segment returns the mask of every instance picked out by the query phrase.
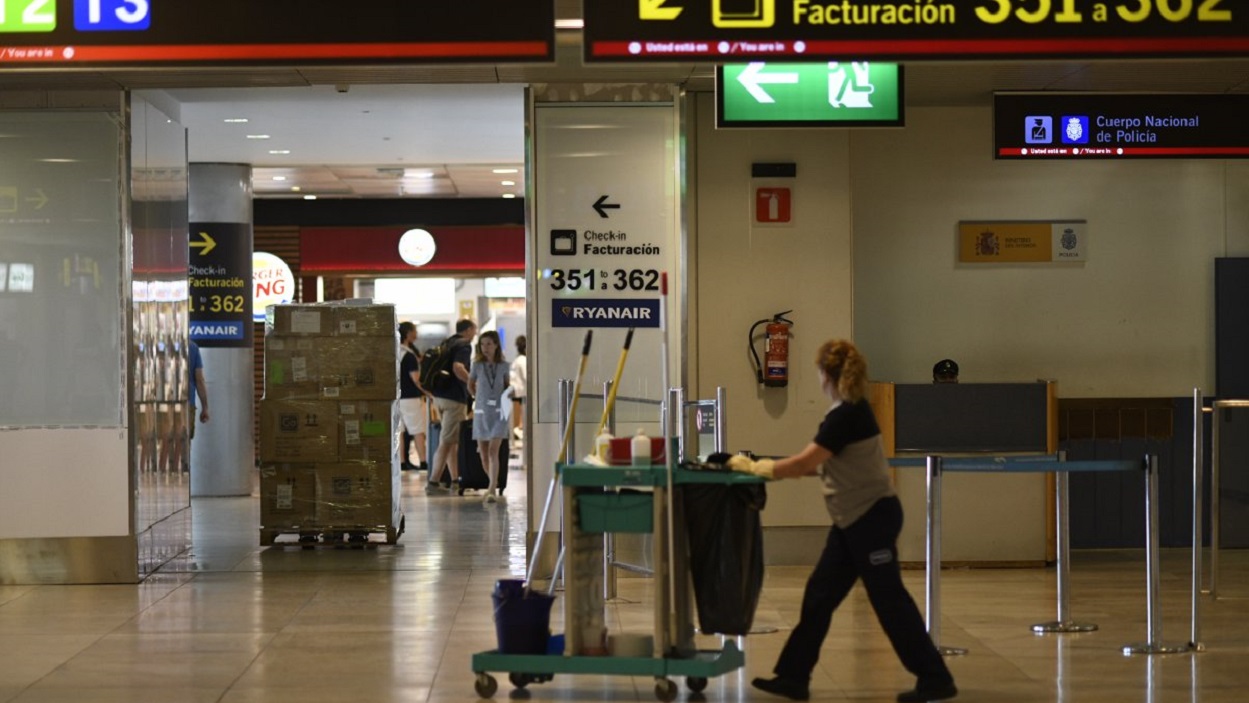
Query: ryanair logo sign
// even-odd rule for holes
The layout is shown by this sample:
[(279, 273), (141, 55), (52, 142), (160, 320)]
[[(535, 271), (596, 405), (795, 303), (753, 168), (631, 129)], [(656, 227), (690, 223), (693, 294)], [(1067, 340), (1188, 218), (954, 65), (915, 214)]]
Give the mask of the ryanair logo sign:
[(552, 301), (552, 327), (605, 328), (658, 328), (660, 324), (660, 299), (557, 299)]
[(245, 331), (242, 323), (237, 321), (208, 321), (200, 322), (190, 322), (189, 329), (189, 335), (191, 339), (196, 341), (207, 340), (241, 340), (245, 338)]

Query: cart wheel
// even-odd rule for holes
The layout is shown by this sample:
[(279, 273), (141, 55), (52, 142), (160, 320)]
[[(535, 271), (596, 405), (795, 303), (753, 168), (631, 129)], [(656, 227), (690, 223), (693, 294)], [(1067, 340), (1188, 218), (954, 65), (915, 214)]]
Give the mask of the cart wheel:
[(696, 693), (700, 693), (705, 690), (708, 684), (708, 679), (705, 677), (696, 677), (692, 676), (686, 678), (686, 683), (689, 690)]
[(678, 689), (675, 683), (668, 679), (656, 679), (655, 688), (655, 692), (656, 698), (664, 703), (669, 703), (677, 698)]
[(496, 692), (498, 687), (496, 679), (488, 674), (484, 673), (479, 673), (476, 678), (474, 686), (476, 692), (482, 698), (491, 698)]
[(532, 680), (529, 675), (514, 672), (509, 674), (509, 680), (516, 689), (524, 689)]

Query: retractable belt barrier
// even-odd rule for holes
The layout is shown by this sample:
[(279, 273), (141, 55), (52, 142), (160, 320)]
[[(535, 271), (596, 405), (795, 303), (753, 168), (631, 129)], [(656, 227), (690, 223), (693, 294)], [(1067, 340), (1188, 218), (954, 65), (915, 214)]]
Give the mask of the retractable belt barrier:
[[(1194, 642), (1184, 645), (1165, 645), (1161, 643), (1161, 619), (1157, 601), (1160, 580), (1158, 568), (1159, 547), (1157, 457), (1148, 455), (1142, 460), (1066, 461), (1064, 452), (1053, 455), (1026, 455), (971, 457), (945, 457), (937, 455), (892, 458), (888, 461), (893, 468), (925, 467), (927, 471), (926, 600), (926, 624), (933, 643), (944, 656), (968, 654), (965, 648), (942, 646), (940, 638), (941, 492), (942, 474), (946, 472), (995, 473), (1012, 474), (1052, 472), (1056, 474), (1057, 580), (1057, 620), (1031, 626), (1036, 634), (1086, 632), (1097, 630), (1097, 624), (1073, 622), (1069, 615), (1069, 566), (1070, 554), (1069, 515), (1069, 474), (1075, 472), (1144, 471), (1146, 484), (1146, 551), (1148, 642), (1124, 646), (1124, 654), (1162, 654), (1201, 650)], [(1198, 609), (1192, 609), (1193, 633), (1197, 632)]]

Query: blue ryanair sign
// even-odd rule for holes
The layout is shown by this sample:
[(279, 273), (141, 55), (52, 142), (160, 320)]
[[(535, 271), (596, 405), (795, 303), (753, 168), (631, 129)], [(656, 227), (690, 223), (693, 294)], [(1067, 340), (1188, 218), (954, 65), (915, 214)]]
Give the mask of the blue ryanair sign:
[(660, 324), (660, 299), (554, 299), (552, 303), (552, 327), (607, 328), (658, 328)]
[(191, 321), (189, 327), (189, 336), (193, 341), (210, 340), (241, 340), (245, 338), (245, 332), (243, 323), (236, 321)]

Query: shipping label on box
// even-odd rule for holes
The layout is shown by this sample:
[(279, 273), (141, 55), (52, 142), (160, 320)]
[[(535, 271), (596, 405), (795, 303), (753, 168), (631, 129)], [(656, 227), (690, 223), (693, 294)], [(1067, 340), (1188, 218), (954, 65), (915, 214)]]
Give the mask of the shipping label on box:
[(337, 462), (340, 433), (337, 403), (321, 401), (287, 400), (276, 400), (265, 398), (260, 404), (260, 460), (267, 463), (284, 462)]
[(391, 467), (389, 463), (361, 461), (319, 465), (317, 472), (316, 519), (320, 525), (331, 527), (360, 527), (389, 526), (392, 516), (392, 495)]
[(266, 336), (315, 336), (330, 335), (332, 331), (332, 308), (325, 305), (281, 304), (266, 307)]
[(365, 401), (351, 401), (339, 403), (341, 431), (339, 453), (341, 461), (353, 461), (357, 460), (385, 462), (389, 461), (393, 452), (394, 436), (393, 413), (394, 401), (380, 400), (367, 400)]
[(260, 466), (261, 512), (261, 527), (268, 529), (302, 528), (314, 524), (316, 519), (316, 478), (315, 465), (308, 463), (287, 463)]
[(319, 352), (316, 348), (315, 337), (286, 338), (270, 336), (266, 338), (264, 350), (265, 384), (265, 397), (270, 399), (317, 398), (320, 390), (319, 378), (320, 374)]
[(320, 377), (321, 395), (324, 399), (345, 400), (392, 399), (397, 398), (398, 380), (398, 362), (394, 343), (360, 345), (344, 342), (342, 338), (335, 338), (335, 344), (324, 346), (324, 353), (320, 359), (321, 369)]
[(393, 305), (336, 305), (333, 314), (333, 334), (339, 336), (383, 337), (393, 339), (397, 329), (397, 322)]

